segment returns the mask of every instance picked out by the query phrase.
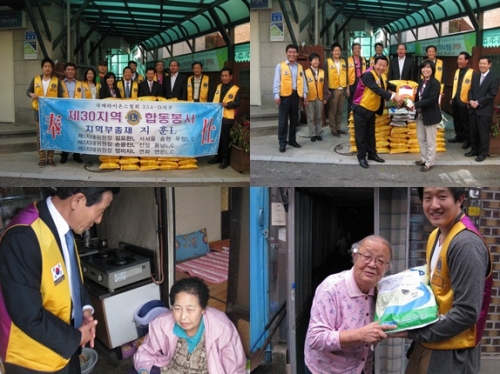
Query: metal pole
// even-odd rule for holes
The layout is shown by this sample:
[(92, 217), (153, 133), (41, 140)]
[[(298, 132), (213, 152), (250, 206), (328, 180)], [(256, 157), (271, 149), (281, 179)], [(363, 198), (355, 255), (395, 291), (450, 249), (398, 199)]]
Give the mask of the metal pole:
[(314, 18), (314, 45), (318, 45), (319, 43), (319, 0), (315, 0), (314, 5), (314, 9), (315, 13)]
[(70, 8), (71, 0), (67, 0), (66, 2), (66, 6), (67, 32), (67, 38), (66, 52), (67, 50), (66, 62), (70, 62), (71, 50), (71, 42), (70, 38), (71, 24), (71, 19)]

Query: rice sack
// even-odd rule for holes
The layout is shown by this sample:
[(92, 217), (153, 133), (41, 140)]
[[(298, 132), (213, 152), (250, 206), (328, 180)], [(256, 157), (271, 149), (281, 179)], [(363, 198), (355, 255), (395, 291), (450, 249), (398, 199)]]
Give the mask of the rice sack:
[(388, 331), (388, 333), (413, 329), (422, 327), (435, 322), (438, 320), (438, 307), (432, 290), (429, 284), (429, 277), (427, 273), (427, 265), (415, 267), (396, 274), (385, 277), (377, 285), (378, 292), (376, 301), (375, 314), (375, 320), (383, 324), (397, 325), (397, 329)]

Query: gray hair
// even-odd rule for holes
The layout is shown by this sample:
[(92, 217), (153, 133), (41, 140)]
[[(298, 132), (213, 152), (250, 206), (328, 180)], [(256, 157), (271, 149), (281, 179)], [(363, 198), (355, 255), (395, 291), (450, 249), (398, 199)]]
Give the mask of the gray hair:
[[(368, 236), (353, 244), (352, 244), (351, 248), (351, 252), (352, 254), (357, 253), (357, 249), (358, 251), (362, 246), (366, 240), (377, 240), (382, 242), (382, 244), (383, 244), (389, 248), (390, 256), (390, 258), (389, 263), (391, 259), (392, 261), (392, 247), (390, 242), (386, 239), (378, 235), (370, 235)], [(354, 262), (354, 257), (353, 260)]]

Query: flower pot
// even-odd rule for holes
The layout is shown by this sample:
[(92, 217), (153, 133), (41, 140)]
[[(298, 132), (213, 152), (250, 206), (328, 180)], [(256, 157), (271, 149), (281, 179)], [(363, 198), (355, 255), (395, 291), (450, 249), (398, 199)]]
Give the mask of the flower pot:
[(489, 155), (492, 156), (499, 156), (500, 154), (500, 135), (495, 138), (494, 137), (490, 135), (489, 151)]
[(235, 170), (241, 173), (250, 172), (250, 154), (245, 153), (244, 149), (238, 147), (232, 144), (231, 149), (230, 162), (230, 166)]

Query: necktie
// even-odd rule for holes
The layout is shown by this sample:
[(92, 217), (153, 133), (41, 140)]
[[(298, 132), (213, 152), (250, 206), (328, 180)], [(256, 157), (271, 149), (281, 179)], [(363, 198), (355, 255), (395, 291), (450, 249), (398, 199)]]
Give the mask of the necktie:
[(480, 86), (481, 85), (485, 77), (485, 75), (483, 74), (481, 74), (480, 82)]
[(130, 82), (127, 81), (126, 84), (126, 98), (129, 98), (130, 96)]
[(82, 317), (83, 315), (82, 310), (80, 290), (81, 284), (80, 274), (80, 270), (76, 256), (74, 245), (74, 240), (73, 235), (71, 229), (65, 234), (65, 238), (69, 254), (69, 259), (71, 270), (71, 275), (70, 280), (72, 288), (73, 312), (74, 323), (74, 327), (77, 328), (81, 327), (82, 323)]

